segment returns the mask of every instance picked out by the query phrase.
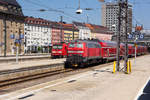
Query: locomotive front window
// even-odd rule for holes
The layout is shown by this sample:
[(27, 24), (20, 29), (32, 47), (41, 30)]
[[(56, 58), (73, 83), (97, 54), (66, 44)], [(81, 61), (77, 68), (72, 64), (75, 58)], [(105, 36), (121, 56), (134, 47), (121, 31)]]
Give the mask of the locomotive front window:
[(79, 43), (72, 43), (68, 45), (70, 46), (68, 47), (72, 48), (76, 47), (79, 48), (83, 48), (83, 44)]
[(57, 49), (57, 46), (53, 46), (53, 49)]
[(55, 45), (54, 44), (53, 49), (62, 49), (62, 45)]
[(61, 49), (62, 49), (62, 46), (59, 46), (56, 48)]
[(77, 44), (78, 49), (79, 48), (83, 48), (83, 44)]
[(71, 48), (75, 47), (75, 44), (71, 44), (73, 43), (69, 44), (70, 49)]
[(72, 48), (76, 47), (79, 48), (83, 48), (83, 44), (79, 43), (75, 43), (75, 44), (72, 43), (68, 45), (70, 46), (68, 47)]

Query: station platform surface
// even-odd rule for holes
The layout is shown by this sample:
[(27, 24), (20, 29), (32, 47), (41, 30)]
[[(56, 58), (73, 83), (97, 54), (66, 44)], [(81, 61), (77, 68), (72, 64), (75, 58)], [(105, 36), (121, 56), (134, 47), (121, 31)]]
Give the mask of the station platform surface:
[[(37, 60), (51, 59), (51, 58), (50, 54), (44, 55), (36, 54), (38, 55), (20, 55), (18, 56), (18, 60), (22, 62), (24, 61)], [(0, 64), (5, 63), (9, 63), (16, 62), (16, 56), (12, 56), (2, 57), (1, 55), (0, 60)]]
[(18, 63), (14, 62), (6, 63), (0, 63), (0, 71), (9, 70), (17, 69), (24, 68), (33, 67), (40, 66), (44, 65), (42, 66), (46, 65), (50, 65), (53, 64), (62, 63), (66, 60), (64, 58), (62, 59), (46, 59), (42, 60), (38, 59), (39, 60), (34, 60), (20, 61)]
[[(32, 55), (28, 56), (17, 56), (21, 59), (26, 58), (35, 58), (40, 57), (38, 58), (46, 57), (50, 57), (50, 55)], [(16, 56), (12, 56), (2, 57), (1, 55), (0, 60), (7, 60), (12, 59), (16, 59)]]
[(91, 71), (86, 72), (56, 80), (31, 87), (7, 94), (3, 95), (0, 95), (0, 100), (16, 100), (20, 99), (27, 100), (137, 100), (136, 98), (138, 97), (140, 92), (142, 88), (146, 83), (149, 78), (150, 74), (150, 55), (147, 55), (136, 58), (136, 61), (132, 60), (131, 59), (132, 65), (132, 73), (128, 74), (124, 74), (123, 72), (118, 72), (112, 75), (113, 65), (109, 65), (106, 67), (101, 68), (97, 68), (96, 70), (91, 69)]
[[(19, 54), (19, 56), (39, 56), (50, 55), (50, 53), (21, 53), (23, 54)], [(17, 55), (15, 54), (11, 54), (9, 53), (5, 56), (8, 57), (15, 57)], [(1, 54), (0, 57), (4, 57), (4, 54)]]

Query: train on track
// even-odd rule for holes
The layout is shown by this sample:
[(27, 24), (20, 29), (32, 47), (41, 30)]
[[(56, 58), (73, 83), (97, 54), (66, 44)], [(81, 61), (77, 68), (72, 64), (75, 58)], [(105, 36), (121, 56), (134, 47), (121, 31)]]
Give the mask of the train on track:
[(57, 43), (52, 46), (51, 58), (62, 58), (67, 56), (67, 44), (65, 43)]
[[(102, 63), (110, 60), (114, 60), (116, 59), (117, 49), (117, 43), (112, 41), (107, 41), (94, 39), (92, 40), (75, 40), (69, 43), (68, 42), (67, 54), (67, 58), (65, 64), (65, 66), (66, 68), (71, 67), (85, 67), (86, 65), (98, 63)], [(135, 47), (134, 44), (128, 44), (128, 56), (131, 57), (135, 55), (135, 53), (136, 52), (137, 56), (138, 55), (142, 55), (146, 53), (147, 53), (147, 47), (145, 46), (137, 45), (136, 47), (136, 51), (135, 51)], [(124, 58), (123, 57), (125, 53), (125, 44), (121, 43), (120, 46), (120, 58)]]

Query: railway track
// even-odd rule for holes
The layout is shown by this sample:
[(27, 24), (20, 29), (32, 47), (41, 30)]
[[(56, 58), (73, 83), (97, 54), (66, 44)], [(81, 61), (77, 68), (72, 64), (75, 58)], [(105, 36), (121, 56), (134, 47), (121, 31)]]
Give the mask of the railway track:
[[(84, 68), (78, 69), (73, 69), (69, 68), (68, 70), (68, 68), (66, 69), (62, 68), (64, 69), (59, 69), (59, 68), (55, 70), (41, 73), (37, 74), (30, 75), (22, 77), (15, 78), (2, 81), (0, 81), (0, 88), (3, 88), (18, 84), (25, 82), (26, 82), (42, 78), (47, 77), (53, 76), (56, 75), (65, 73), (70, 72), (74, 72), (76, 73), (83, 72), (91, 70), (93, 70), (97, 67), (103, 67), (109, 65), (113, 64), (112, 63), (111, 61), (110, 63), (98, 65), (97, 66)], [(4, 72), (0, 74), (1, 75), (13, 73), (20, 72), (24, 71), (35, 70), (35, 68), (30, 68), (27, 69), (17, 70)], [(59, 64), (59, 66), (64, 66), (60, 64)], [(38, 67), (36, 68), (37, 70), (37, 68), (40, 69), (40, 67)], [(46, 66), (45, 68), (47, 68)]]
[(9, 86), (9, 85), (18, 84), (22, 82), (25, 82), (26, 81), (38, 79), (44, 77), (48, 77), (49, 76), (58, 74), (68, 72), (73, 70), (71, 69), (65, 69), (67, 70), (63, 69), (65, 70), (58, 70), (50, 72), (49, 72), (38, 74), (28, 76), (22, 77), (17, 78), (3, 81), (0, 81), (0, 88), (3, 88)]
[(27, 81), (36, 79), (48, 76), (57, 74), (67, 72), (72, 70), (70, 69), (64, 69), (63, 64), (64, 63), (60, 63), (58, 64), (54, 64), (47, 66), (41, 66), (26, 68), (17, 69), (13, 70), (9, 70), (1, 71), (0, 74), (0, 88), (6, 87), (10, 85), (16, 84), (20, 84), (19, 83)]
[[(75, 72), (75, 74), (91, 70), (96, 71), (95, 69), (105, 67), (109, 65), (112, 65), (113, 63), (114, 62), (110, 62), (108, 63), (97, 65), (95, 65), (91, 67), (76, 69), (64, 69), (64, 67), (63, 63), (58, 64), (54, 64), (50, 66), (42, 66), (27, 68), (18, 69), (14, 70), (8, 70), (4, 72), (0, 72), (0, 76), (3, 75), (5, 75), (10, 74), (23, 72), (35, 70), (46, 69), (44, 70), (50, 69), (54, 69), (52, 70), (44, 71), (39, 73), (38, 71), (36, 74), (32, 74), (21, 77), (8, 79), (6, 80), (1, 80), (0, 83), (0, 88), (4, 88), (10, 86), (22, 83), (34, 80), (46, 77), (48, 77), (64, 73), (71, 72), (71, 73), (74, 72)], [(57, 67), (61, 67), (62, 68), (57, 68)], [(70, 75), (72, 74), (68, 74)]]

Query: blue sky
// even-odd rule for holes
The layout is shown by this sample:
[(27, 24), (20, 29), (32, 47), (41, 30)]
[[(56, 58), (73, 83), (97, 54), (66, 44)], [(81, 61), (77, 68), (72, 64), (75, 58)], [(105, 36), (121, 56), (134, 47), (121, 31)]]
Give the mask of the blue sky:
[[(38, 17), (54, 21), (60, 21), (60, 16), (63, 16), (64, 18), (63, 20), (67, 22), (77, 21), (82, 22), (87, 22), (87, 15), (90, 23), (95, 24), (101, 25), (101, 7), (102, 3), (98, 2), (98, 0), (81, 0), (81, 8), (92, 8), (94, 9), (90, 11), (84, 10), (83, 9), (83, 13), (79, 15), (75, 14), (75, 12), (78, 7), (78, 0), (17, 0), (22, 7), (23, 9), (24, 15), (29, 16)], [(134, 15), (133, 22), (134, 26), (136, 22), (139, 24), (143, 24), (145, 29), (150, 29), (150, 24), (149, 20), (150, 14), (148, 11), (150, 10), (150, 1), (148, 0), (129, 0), (130, 3), (133, 4), (133, 17)], [(64, 14), (60, 12), (50, 11), (42, 12), (38, 11), (36, 11), (40, 9), (53, 9), (55, 10), (64, 11)], [(104, 0), (107, 2), (114, 1), (112, 0)]]

